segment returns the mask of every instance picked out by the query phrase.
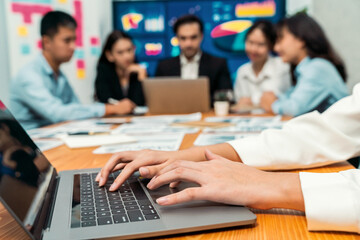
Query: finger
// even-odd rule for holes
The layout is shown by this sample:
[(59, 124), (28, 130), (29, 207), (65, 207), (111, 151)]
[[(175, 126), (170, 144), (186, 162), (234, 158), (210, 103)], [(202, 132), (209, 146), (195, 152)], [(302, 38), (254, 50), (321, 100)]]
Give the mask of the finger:
[[(126, 164), (127, 163), (119, 163), (121, 164), (117, 164), (113, 169), (112, 172), (115, 172), (122, 169)], [(101, 175), (101, 171), (99, 171), (95, 179), (96, 182), (99, 182), (100, 180)]]
[(110, 173), (111, 173), (116, 165), (122, 162), (122, 161), (127, 162), (132, 159), (133, 159), (134, 152), (130, 151), (126, 152), (124, 152), (118, 153), (113, 155), (101, 170), (100, 172), (99, 181), (99, 186), (103, 186), (106, 182)]
[(179, 167), (175, 169), (164, 173), (160, 175), (158, 175), (151, 179), (147, 186), (150, 189), (155, 189), (163, 185), (168, 184), (172, 182), (183, 181), (190, 182), (194, 182), (200, 184), (199, 181), (200, 180), (202, 175), (201, 172), (196, 170), (184, 167)]
[(160, 170), (164, 168), (169, 164), (168, 162), (164, 162), (164, 163), (158, 165), (142, 167), (139, 168), (140, 173), (142, 177), (147, 178), (151, 178), (158, 174)]
[(203, 170), (202, 169), (201, 162), (197, 162), (182, 160), (177, 160), (179, 161), (175, 161), (167, 166), (166, 166), (158, 171), (157, 175), (160, 175), (166, 173), (166, 172), (174, 170), (174, 169), (182, 167), (199, 171)]
[(175, 181), (177, 182), (171, 182), (169, 185), (170, 188), (175, 188), (182, 182), (178, 181)]
[(114, 191), (120, 187), (125, 181), (127, 179), (136, 171), (141, 167), (145, 166), (149, 166), (159, 164), (159, 159), (153, 157), (149, 157), (149, 158), (136, 161), (136, 160), (126, 164), (126, 165), (123, 169), (119, 175), (114, 181), (114, 182), (109, 189), (110, 191)]
[(193, 188), (188, 188), (179, 192), (162, 197), (157, 199), (156, 202), (160, 205), (171, 205), (178, 204), (191, 201), (198, 200), (202, 200), (206, 199), (201, 195), (203, 195), (202, 192), (201, 187), (195, 187)]
[(209, 150), (207, 149), (205, 149), (205, 150), (205, 158), (210, 161), (210, 160), (221, 159), (226, 159), (221, 156), (213, 153)]

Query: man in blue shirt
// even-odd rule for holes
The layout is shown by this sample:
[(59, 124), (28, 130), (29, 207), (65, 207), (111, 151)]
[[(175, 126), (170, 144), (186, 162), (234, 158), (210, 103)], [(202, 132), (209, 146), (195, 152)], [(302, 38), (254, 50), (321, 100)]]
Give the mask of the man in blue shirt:
[(100, 104), (100, 103), (85, 105), (80, 103), (77, 97), (69, 84), (67, 79), (60, 69), (60, 65), (70, 60), (75, 50), (76, 32), (77, 25), (75, 20), (69, 15), (63, 12), (57, 11), (46, 13), (41, 22), (42, 53), (38, 56), (30, 63), (22, 68), (11, 84), (10, 93), (10, 107), (14, 115), (18, 119), (25, 129), (35, 128), (63, 121), (89, 118), (94, 117), (100, 117), (113, 114), (123, 114), (127, 112), (131, 112), (135, 106), (130, 102), (123, 102), (116, 104)]

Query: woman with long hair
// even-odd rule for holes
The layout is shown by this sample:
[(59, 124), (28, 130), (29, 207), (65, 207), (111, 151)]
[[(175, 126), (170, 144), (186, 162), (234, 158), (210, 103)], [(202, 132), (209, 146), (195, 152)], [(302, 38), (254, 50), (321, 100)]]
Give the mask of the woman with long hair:
[(95, 82), (95, 99), (104, 103), (111, 103), (115, 100), (120, 101), (117, 103), (123, 105), (123, 114), (127, 114), (132, 112), (136, 105), (144, 105), (145, 103), (141, 82), (143, 80), (147, 77), (146, 69), (135, 62), (135, 47), (130, 36), (123, 32), (115, 30), (108, 37), (105, 43), (97, 68), (97, 74)]
[(290, 69), (289, 64), (284, 63), (281, 59), (273, 54), (273, 49), (276, 39), (276, 32), (272, 22), (265, 20), (259, 20), (252, 25), (248, 31), (245, 38), (245, 51), (250, 61), (240, 67), (237, 72), (236, 82), (234, 88), (235, 96), (239, 106), (246, 106), (259, 105), (262, 94), (266, 91), (272, 91), (277, 95), (285, 92), (290, 86)]
[(260, 104), (265, 110), (276, 114), (296, 116), (315, 110), (322, 112), (338, 100), (348, 95), (348, 91), (346, 85), (346, 73), (344, 63), (334, 50), (321, 27), (314, 19), (303, 13), (299, 13), (291, 17), (281, 20), (277, 25), (277, 29), (278, 37), (275, 46), (275, 50), (279, 55), (283, 61), (291, 64), (293, 86), (284, 94), (277, 97), (273, 92), (267, 92), (263, 94)]

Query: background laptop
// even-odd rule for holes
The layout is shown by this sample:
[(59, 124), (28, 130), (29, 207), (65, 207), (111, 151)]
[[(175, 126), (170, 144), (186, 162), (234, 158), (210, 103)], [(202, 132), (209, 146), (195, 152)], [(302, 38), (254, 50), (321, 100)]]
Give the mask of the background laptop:
[[(74, 239), (119, 238), (140, 238), (235, 226), (255, 224), (256, 216), (245, 207), (218, 204), (205, 201), (200, 201), (173, 206), (163, 207), (156, 204), (154, 199), (174, 191), (165, 186), (155, 191), (148, 191), (144, 186), (143, 180), (139, 180), (136, 174), (132, 177), (116, 192), (110, 192), (106, 190), (119, 172), (113, 174), (104, 188), (99, 188), (94, 180), (99, 169), (91, 169), (57, 172), (52, 166), (19, 124), (0, 101), (0, 200), (17, 221), (33, 239)], [(179, 190), (187, 186), (183, 184)]]
[(154, 114), (183, 113), (204, 112), (208, 112), (210, 109), (210, 98), (209, 81), (207, 77), (200, 77), (194, 80), (181, 79), (180, 77), (159, 77), (155, 78), (150, 78), (143, 81), (142, 84), (145, 97), (146, 103), (149, 108), (149, 112)]

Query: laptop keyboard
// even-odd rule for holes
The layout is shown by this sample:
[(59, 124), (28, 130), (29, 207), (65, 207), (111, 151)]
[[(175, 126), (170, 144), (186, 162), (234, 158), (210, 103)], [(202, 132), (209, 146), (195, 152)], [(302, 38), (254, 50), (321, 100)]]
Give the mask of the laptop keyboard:
[(112, 192), (108, 191), (115, 178), (119, 175), (119, 171), (110, 175), (105, 187), (99, 187), (97, 182), (95, 180), (97, 173), (80, 174), (80, 217), (81, 227), (86, 227), (100, 225), (117, 224), (142, 221), (159, 219), (160, 218), (137, 179), (134, 177), (129, 178), (117, 191)]

